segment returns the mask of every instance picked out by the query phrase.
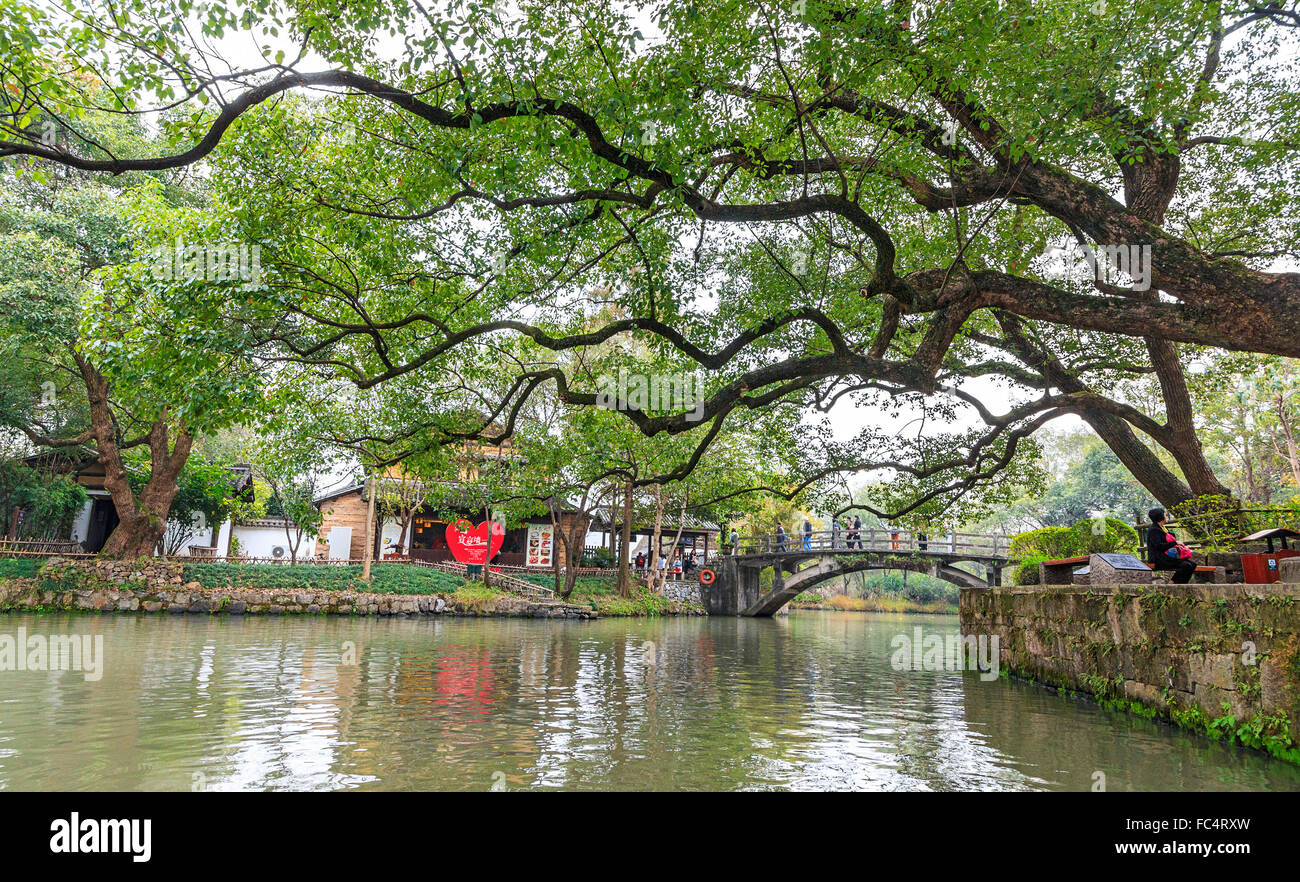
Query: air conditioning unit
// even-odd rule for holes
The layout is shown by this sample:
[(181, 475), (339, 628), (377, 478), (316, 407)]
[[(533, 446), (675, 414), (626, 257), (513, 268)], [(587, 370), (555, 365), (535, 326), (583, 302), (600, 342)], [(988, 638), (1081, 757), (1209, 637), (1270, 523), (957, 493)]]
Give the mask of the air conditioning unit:
[(272, 557), (278, 559), (283, 558), (287, 553), (285, 546), (274, 546), (272, 550)]

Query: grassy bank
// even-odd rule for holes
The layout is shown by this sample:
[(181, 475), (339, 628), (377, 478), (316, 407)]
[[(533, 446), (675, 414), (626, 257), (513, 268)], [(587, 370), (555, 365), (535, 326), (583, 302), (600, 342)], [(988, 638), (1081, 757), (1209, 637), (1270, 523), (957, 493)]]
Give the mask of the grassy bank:
[(872, 597), (852, 597), (845, 595), (825, 597), (815, 594), (806, 593), (797, 595), (790, 606), (800, 609), (811, 609), (876, 612), (938, 614), (957, 614), (959, 610), (957, 605), (946, 600), (934, 600), (924, 602), (898, 595), (883, 595)]
[[(246, 589), (293, 592), (312, 591), (332, 591), (392, 595), (454, 595), (458, 603), (484, 608), (494, 600), (516, 596), (441, 570), (393, 563), (373, 563), (370, 582), (361, 581), (361, 565), (199, 563), (187, 564), (180, 569), (181, 584), (194, 584), (211, 591)], [(640, 588), (632, 597), (619, 597), (616, 581), (610, 578), (581, 577), (567, 603), (589, 607), (600, 616), (650, 616), (703, 613), (702, 606), (678, 603)], [(10, 580), (20, 580), (41, 591), (66, 591), (107, 585), (104, 575), (71, 570), (65, 566), (43, 573), (43, 559), (0, 559), (0, 587)], [(113, 586), (135, 590), (145, 589), (145, 583), (131, 577), (118, 575), (110, 579)], [(553, 587), (554, 579), (547, 574), (528, 574), (522, 577), (540, 586)], [(132, 570), (133, 564), (124, 561), (121, 566)]]
[(244, 587), (269, 589), (344, 590), (383, 594), (419, 595), (458, 592), (466, 583), (462, 577), (434, 569), (398, 564), (374, 563), (371, 570), (372, 582), (361, 581), (361, 565), (319, 565), (313, 564), (285, 565), (211, 563), (187, 565), (182, 576), (186, 582), (196, 582), (206, 588)]

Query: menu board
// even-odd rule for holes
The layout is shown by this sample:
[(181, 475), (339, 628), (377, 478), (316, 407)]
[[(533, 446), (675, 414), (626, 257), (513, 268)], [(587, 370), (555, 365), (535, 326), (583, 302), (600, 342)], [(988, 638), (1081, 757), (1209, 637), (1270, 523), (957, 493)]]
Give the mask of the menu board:
[(525, 562), (528, 567), (544, 567), (548, 568), (553, 566), (554, 540), (554, 528), (549, 524), (529, 524), (527, 533)]

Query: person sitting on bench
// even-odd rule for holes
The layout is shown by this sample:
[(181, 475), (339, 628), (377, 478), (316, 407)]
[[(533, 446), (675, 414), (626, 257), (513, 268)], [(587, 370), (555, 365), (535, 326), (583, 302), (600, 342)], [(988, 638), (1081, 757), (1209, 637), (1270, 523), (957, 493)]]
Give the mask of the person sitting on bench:
[[(1148, 513), (1152, 524), (1147, 532), (1146, 543), (1148, 559), (1156, 570), (1170, 570), (1174, 572), (1172, 582), (1176, 584), (1186, 584), (1190, 582), (1198, 567), (1188, 551), (1187, 556), (1179, 556), (1180, 550), (1185, 549), (1177, 540), (1173, 533), (1165, 527), (1166, 513), (1163, 508), (1153, 508)], [(1174, 550), (1174, 556), (1169, 553)]]

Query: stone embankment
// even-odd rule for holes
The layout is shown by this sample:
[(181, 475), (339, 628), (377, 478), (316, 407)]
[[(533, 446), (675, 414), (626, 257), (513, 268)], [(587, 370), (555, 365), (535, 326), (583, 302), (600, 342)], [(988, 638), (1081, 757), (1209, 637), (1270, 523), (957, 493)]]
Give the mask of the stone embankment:
[(1265, 585), (1234, 584), (1061, 586), (1041, 585), (961, 590), (960, 604), (962, 633), (998, 637), (1002, 671), (1061, 689), (1090, 694), (1102, 703), (1266, 750), (1300, 763), (1296, 737), (1300, 732), (1300, 583)]
[(409, 616), (437, 615), (583, 619), (597, 618), (597, 614), (589, 607), (553, 601), (527, 599), (503, 595), (491, 597), (458, 597), (456, 593), (420, 595), (383, 594), (329, 590), (236, 587), (210, 588), (182, 580), (183, 564), (167, 561), (50, 560), (39, 577), (11, 579), (0, 583), (0, 610), (72, 610), (106, 612), (187, 613), (243, 615), (294, 614)]

